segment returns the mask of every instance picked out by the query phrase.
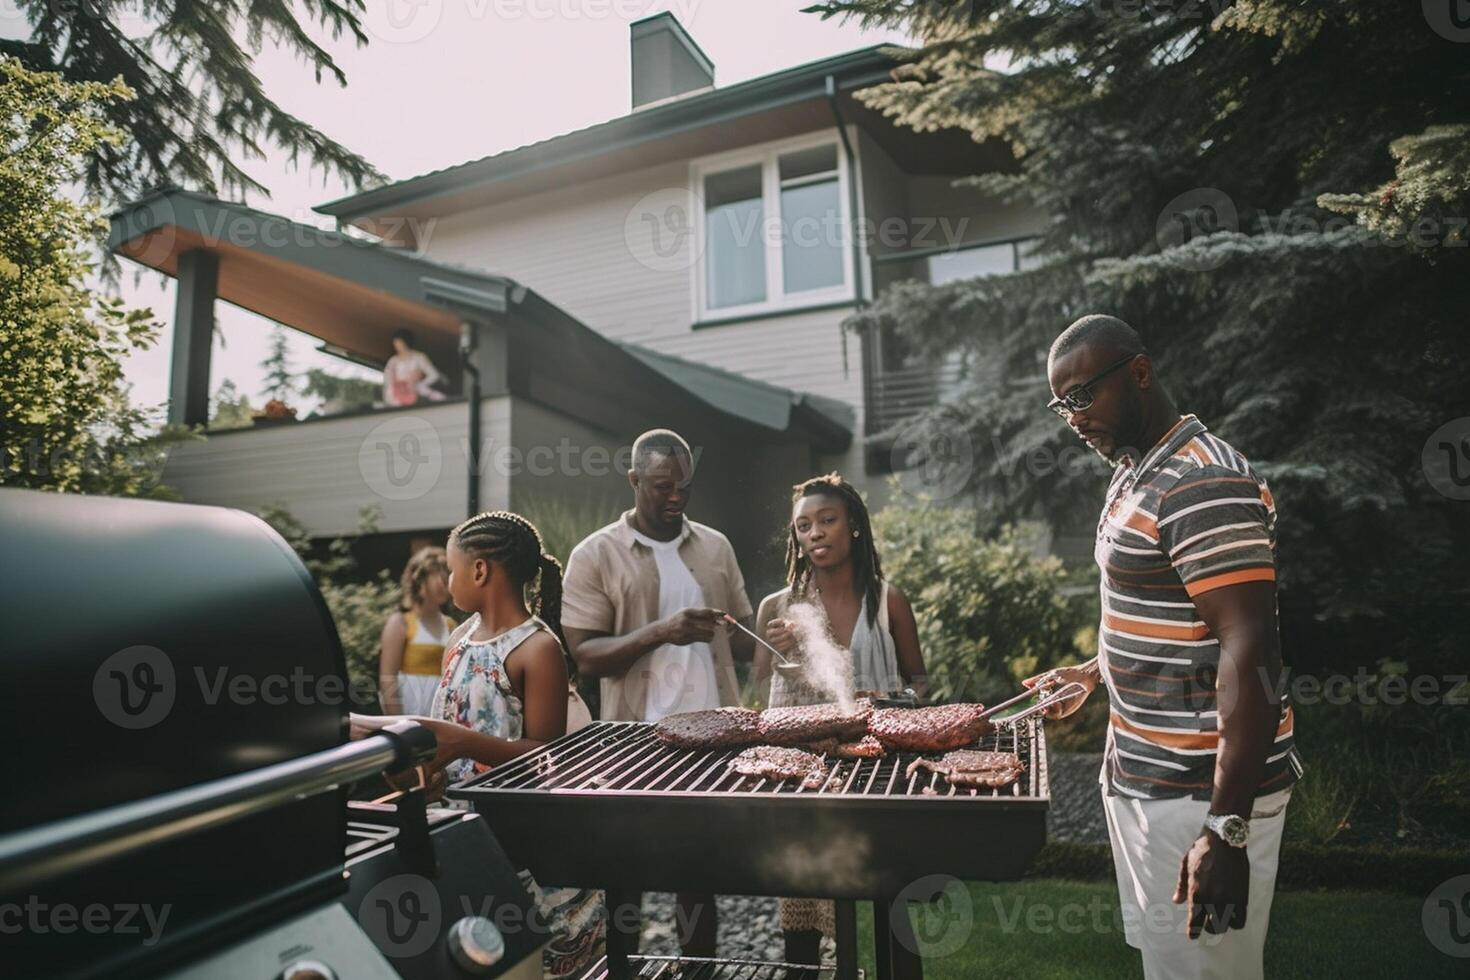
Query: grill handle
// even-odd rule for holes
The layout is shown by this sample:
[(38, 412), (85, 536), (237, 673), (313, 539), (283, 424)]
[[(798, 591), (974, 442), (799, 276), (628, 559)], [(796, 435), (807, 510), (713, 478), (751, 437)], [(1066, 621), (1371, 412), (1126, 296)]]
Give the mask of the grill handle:
[(272, 808), (336, 788), (342, 784), (431, 760), (437, 747), (433, 733), (415, 722), (403, 721), (383, 729), (377, 734), (351, 743), (251, 771), (57, 821), (0, 837), (0, 895), (21, 893), (39, 883), (99, 862), (114, 859), (177, 836), (191, 834), (228, 824)]

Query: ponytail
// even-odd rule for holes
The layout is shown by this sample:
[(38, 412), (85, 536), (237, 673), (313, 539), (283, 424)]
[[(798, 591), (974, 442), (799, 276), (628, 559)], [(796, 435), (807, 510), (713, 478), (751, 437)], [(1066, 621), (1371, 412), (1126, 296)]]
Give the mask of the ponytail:
[(559, 561), (553, 556), (544, 552), (539, 556), (540, 572), (536, 592), (536, 614), (549, 627), (560, 643), (566, 660), (569, 677), (575, 684), (577, 677), (577, 665), (571, 655), (561, 622), (563, 589), (563, 570)]

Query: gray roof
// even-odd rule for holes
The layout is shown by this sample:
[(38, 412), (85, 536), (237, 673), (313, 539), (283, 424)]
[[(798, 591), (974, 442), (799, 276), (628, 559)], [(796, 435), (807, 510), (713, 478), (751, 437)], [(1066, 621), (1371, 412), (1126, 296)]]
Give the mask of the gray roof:
[(850, 435), (855, 425), (855, 412), (851, 406), (839, 400), (796, 391), (749, 378), (715, 367), (690, 361), (630, 343), (620, 343), (621, 347), (671, 381), (699, 395), (702, 400), (728, 413), (757, 423), (776, 431), (786, 431), (797, 418), (803, 419), (808, 427), (828, 427), (833, 434), (844, 433)]
[(895, 64), (892, 45), (875, 45), (643, 109), (562, 135), (395, 182), (318, 205), (313, 210), (348, 221), (417, 200), (509, 178), (699, 128), (723, 124), (738, 118), (825, 95), (827, 76), (832, 76), (837, 91), (852, 91), (885, 81)]
[[(841, 450), (851, 443), (853, 411), (842, 403), (784, 388), (607, 338), (531, 289), (507, 277), (464, 266), (434, 261), (411, 252), (304, 224), (241, 204), (174, 187), (162, 187), (110, 213), (109, 248), (157, 269), (166, 267), (171, 249), (195, 246), (164, 236), (165, 248), (140, 260), (123, 246), (160, 229), (174, 228), (202, 235), (205, 249), (223, 243), (340, 280), (346, 287), (392, 295), (413, 303), (462, 309), (478, 314), (512, 314), (532, 328), (525, 337), (530, 345), (552, 352), (573, 344), (604, 372), (615, 372), (632, 385), (650, 385), (661, 379), (716, 412), (763, 431), (803, 436), (825, 450)], [(228, 237), (217, 237), (227, 222), (249, 222), (249, 228), (230, 223)], [(251, 309), (244, 298), (230, 297), (231, 301)]]

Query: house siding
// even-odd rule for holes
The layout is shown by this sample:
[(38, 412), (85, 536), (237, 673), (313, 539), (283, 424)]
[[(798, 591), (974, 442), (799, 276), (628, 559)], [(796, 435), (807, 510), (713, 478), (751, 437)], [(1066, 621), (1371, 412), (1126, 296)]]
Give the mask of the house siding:
[[(281, 504), (316, 538), (356, 534), (360, 509), (369, 506), (379, 509), (378, 529), (383, 532), (440, 529), (457, 523), (467, 515), (468, 409), (463, 402), (211, 434), (205, 442), (181, 445), (170, 453), (161, 478), (187, 502), (232, 507), (254, 512)], [(484, 399), (481, 409), (481, 446), (504, 445), (510, 438), (510, 397)], [(482, 455), (481, 508), (503, 508), (509, 503), (509, 481), (498, 475)], [(400, 448), (426, 457), (424, 477), (411, 476)], [(388, 477), (385, 466), (391, 458), (398, 467), (396, 480)], [(398, 442), (405, 434), (418, 444)]]
[[(595, 180), (437, 219), (421, 243), (429, 257), (504, 274), (532, 288), (602, 334), (779, 386), (846, 401), (857, 412), (854, 444), (846, 453), (820, 458), (818, 466), (839, 469), (864, 487), (882, 480), (866, 478), (862, 444), (864, 396), (862, 341), (841, 327), (852, 307), (820, 308), (719, 325), (694, 327), (693, 283), (699, 266), (692, 236), (670, 233), (665, 254), (654, 254), (654, 240), (639, 223), (687, 201), (691, 168), (682, 160)], [(954, 188), (950, 177), (905, 174), (868, 135), (857, 132), (858, 168), (866, 226), (876, 231), (884, 219), (901, 218), (906, 235), (927, 234), (926, 240), (897, 245), (870, 240), (871, 253), (1029, 235), (1040, 229), (1044, 216), (1033, 208), (1003, 204), (966, 188)], [(923, 261), (865, 265), (863, 278), (869, 293), (903, 277), (925, 277)]]

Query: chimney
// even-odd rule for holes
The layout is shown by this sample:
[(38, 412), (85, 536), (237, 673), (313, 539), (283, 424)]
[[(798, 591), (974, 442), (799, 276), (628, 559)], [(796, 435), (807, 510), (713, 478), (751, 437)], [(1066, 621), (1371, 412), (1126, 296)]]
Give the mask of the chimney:
[(665, 11), (632, 23), (630, 27), (632, 95), (632, 108), (636, 109), (714, 87), (714, 65), (693, 40), (673, 14)]

